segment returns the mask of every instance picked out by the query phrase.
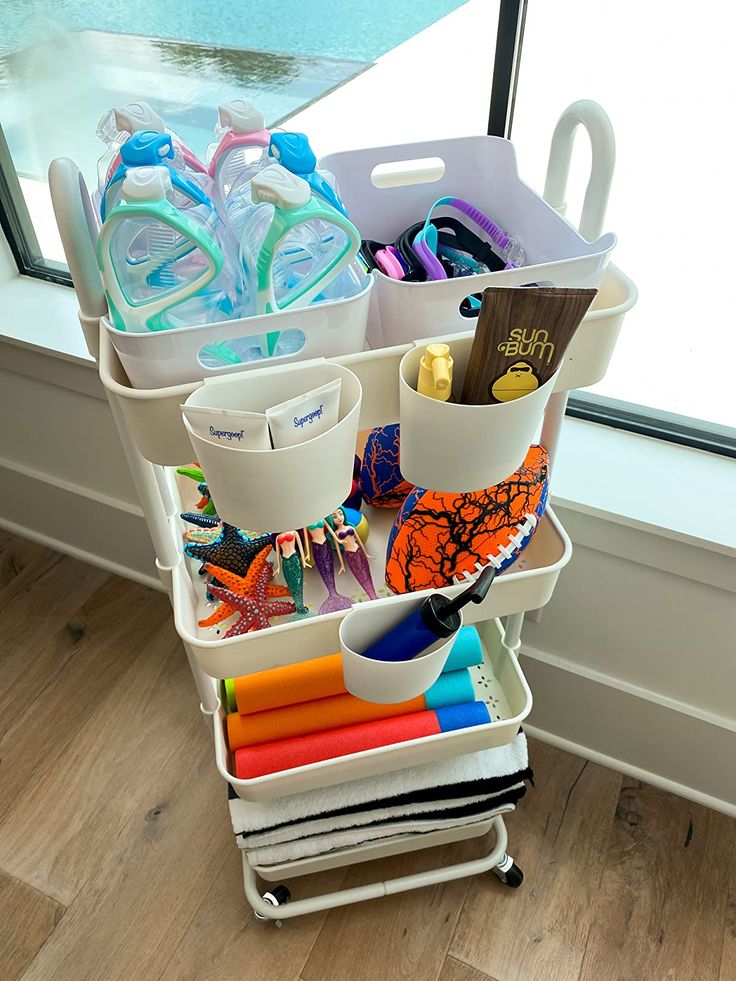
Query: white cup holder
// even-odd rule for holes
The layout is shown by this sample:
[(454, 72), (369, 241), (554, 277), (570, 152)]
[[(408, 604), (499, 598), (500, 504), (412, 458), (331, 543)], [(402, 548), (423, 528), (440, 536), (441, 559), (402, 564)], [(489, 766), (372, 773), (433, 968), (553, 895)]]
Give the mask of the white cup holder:
[[(345, 686), (348, 692), (365, 701), (384, 704), (399, 703), (416, 697), (427, 691), (439, 678), (457, 636), (457, 631), (446, 639), (439, 640), (425, 652), (411, 660), (392, 662), (382, 661), (364, 657), (361, 652), (417, 609), (426, 598), (405, 597), (389, 604), (376, 602), (354, 606), (340, 622), (339, 637)], [(462, 627), (462, 611), (460, 617)]]
[[(535, 437), (548, 401), (554, 390), (557, 374), (535, 391), (511, 402), (479, 406), (442, 402), (420, 394), (416, 390), (420, 362), (426, 343), (419, 343), (401, 359), (399, 370), (400, 418), (400, 462), (402, 474), (406, 480), (422, 488), (451, 493), (479, 491), (502, 482), (518, 469)], [(473, 339), (471, 334), (447, 338), (454, 361), (453, 394), (460, 397)]]
[(325, 362), (246, 372), (205, 384), (189, 396), (186, 405), (259, 412), (337, 379), (341, 380), (338, 423), (326, 432), (298, 445), (279, 449), (256, 450), (214, 443), (200, 437), (183, 418), (196, 458), (202, 469), (219, 516), (223, 520), (238, 527), (259, 532), (300, 528), (330, 513), (349, 496), (353, 477), (353, 467), (362, 392), (360, 382), (354, 373), (342, 366)]

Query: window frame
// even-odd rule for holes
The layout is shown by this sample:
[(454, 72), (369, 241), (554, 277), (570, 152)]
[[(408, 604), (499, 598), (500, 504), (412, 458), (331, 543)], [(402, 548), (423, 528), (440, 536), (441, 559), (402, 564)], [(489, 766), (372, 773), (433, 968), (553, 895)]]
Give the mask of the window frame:
[(43, 258), (33, 224), (1, 125), (0, 126), (0, 224), (20, 274), (71, 287), (73, 286), (71, 276), (65, 265)]
[[(570, 394), (566, 412), (572, 417), (729, 457), (736, 458), (736, 430), (726, 426), (581, 391)], [(73, 286), (69, 270), (63, 265), (43, 258), (4, 134), (0, 125), (0, 224), (20, 274), (69, 287)], [(500, 0), (499, 14), (487, 129), (488, 134), (509, 139), (511, 135), (519, 73), (521, 67), (528, 0)]]

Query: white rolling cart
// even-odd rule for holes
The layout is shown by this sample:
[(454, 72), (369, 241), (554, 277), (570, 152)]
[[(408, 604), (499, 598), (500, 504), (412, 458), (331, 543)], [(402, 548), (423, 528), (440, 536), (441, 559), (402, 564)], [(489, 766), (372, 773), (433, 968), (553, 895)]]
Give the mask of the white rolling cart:
[[(509, 743), (531, 709), (532, 697), (517, 660), (524, 612), (541, 608), (550, 599), (560, 572), (571, 557), (571, 543), (551, 508), (547, 509), (532, 540), (513, 565), (499, 577), (483, 603), (468, 609), (465, 623), (477, 623), (486, 657), (473, 676), (477, 692), (490, 705), (492, 724), (426, 737), (245, 781), (232, 776), (217, 680), (318, 657), (339, 650), (338, 631), (344, 611), (224, 640), (204, 638), (196, 625), (202, 600), (181, 548), (182, 521), (177, 514), (187, 507), (187, 488), (178, 484), (170, 467), (189, 463), (194, 455), (178, 407), (205, 379), (150, 390), (132, 388), (104, 321), (106, 306), (93, 248), (98, 228), (83, 179), (71, 160), (55, 160), (50, 167), (51, 193), (64, 247), (79, 299), (81, 323), (90, 353), (95, 357), (153, 541), (159, 574), (173, 604), (175, 621), (198, 689), (202, 712), (212, 720), (217, 769), (242, 800), (262, 801)], [(523, 876), (507, 852), (507, 835), (502, 813), (509, 808), (459, 829), (411, 835), (267, 868), (249, 865), (247, 851), (242, 852), (245, 895), (256, 916), (276, 921), (493, 870), (507, 885), (518, 886)], [(541, 439), (553, 463), (569, 389), (595, 384), (605, 373), (625, 314), (636, 301), (636, 288), (624, 274), (608, 263), (595, 302), (578, 331), (544, 410)], [(484, 835), (493, 829), (493, 845), (478, 859), (292, 902), (287, 887), (275, 884), (262, 894), (258, 879), (273, 883), (315, 872)], [(605, 113), (595, 103), (577, 102), (568, 108), (559, 121), (552, 143), (544, 197), (562, 214), (574, 132), (582, 124), (592, 140), (593, 164), (580, 227), (589, 242), (600, 235), (614, 163), (613, 133)], [(401, 344), (333, 358), (298, 362), (279, 367), (226, 369), (264, 378), (270, 372), (298, 371), (327, 359), (355, 374), (362, 390), (359, 426), (361, 430), (397, 421), (400, 416), (399, 363), (422, 342), (417, 338)], [(387, 283), (377, 283), (367, 335), (374, 346), (381, 303), (402, 306), (404, 296), (385, 297)], [(372, 552), (381, 557), (392, 520), (375, 511), (370, 515)], [(450, 281), (443, 296), (456, 315), (469, 281)], [(383, 560), (373, 559), (374, 582), (383, 583)], [(406, 597), (383, 596), (372, 604), (400, 604)], [(381, 159), (395, 159), (397, 148), (390, 148)], [(445, 590), (451, 596), (463, 588), (459, 584)], [(467, 330), (468, 321), (455, 324), (455, 331)]]

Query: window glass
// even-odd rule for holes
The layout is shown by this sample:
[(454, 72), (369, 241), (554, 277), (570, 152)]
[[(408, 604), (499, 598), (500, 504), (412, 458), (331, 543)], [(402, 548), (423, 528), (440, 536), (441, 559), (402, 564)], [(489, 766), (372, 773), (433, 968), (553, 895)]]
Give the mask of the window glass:
[[(212, 139), (217, 104), (247, 94), (262, 110), (271, 127), (364, 71), (368, 65), (461, 6), (461, 0), (397, 0), (378, 6), (359, 0), (309, 0), (238, 0), (156, 0), (147, 4), (124, 0), (31, 0), (4, 3), (0, 20), (0, 120), (11, 159), (0, 160), (2, 167), (14, 166), (43, 258), (64, 260), (53, 218), (46, 180), (48, 164), (56, 155), (73, 157), (92, 186), (103, 147), (94, 135), (99, 118), (109, 108), (144, 98), (172, 129), (201, 154)], [(396, 101), (379, 110), (404, 114), (405, 106)], [(490, 76), (493, 54), (492, 34), (486, 72)], [(363, 101), (355, 106), (356, 117), (369, 109)]]
[[(551, 134), (562, 110), (577, 99), (588, 98), (600, 103), (610, 116), (616, 136), (617, 163), (605, 227), (620, 236), (613, 259), (639, 287), (639, 301), (627, 318), (607, 376), (592, 392), (728, 426), (736, 425), (736, 404), (732, 375), (736, 354), (734, 315), (725, 293), (733, 279), (731, 254), (735, 213), (733, 187), (733, 31), (736, 14), (721, 4), (716, 21), (691, 5), (625, 2), (614, 8), (579, 0), (529, 4), (512, 132), (522, 175), (533, 187), (542, 189)], [(570, 181), (567, 217), (577, 219), (591, 162), (588, 141), (579, 130)]]

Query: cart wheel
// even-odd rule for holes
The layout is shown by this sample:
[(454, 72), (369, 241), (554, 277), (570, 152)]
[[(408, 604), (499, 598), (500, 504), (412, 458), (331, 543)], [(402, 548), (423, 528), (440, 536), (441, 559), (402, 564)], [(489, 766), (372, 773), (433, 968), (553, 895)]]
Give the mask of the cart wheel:
[(494, 874), (505, 884), (511, 888), (517, 888), (522, 884), (524, 877), (522, 870), (515, 864), (512, 857), (506, 854), (499, 863), (493, 870)]
[[(264, 901), (275, 907), (279, 907), (284, 905), (289, 902), (291, 895), (290, 890), (284, 885), (277, 885), (274, 889), (263, 894)], [(258, 921), (268, 922), (270, 918), (258, 913), (254, 909), (253, 914)], [(275, 920), (271, 920), (277, 928), (281, 928), (283, 924), (279, 918)]]

